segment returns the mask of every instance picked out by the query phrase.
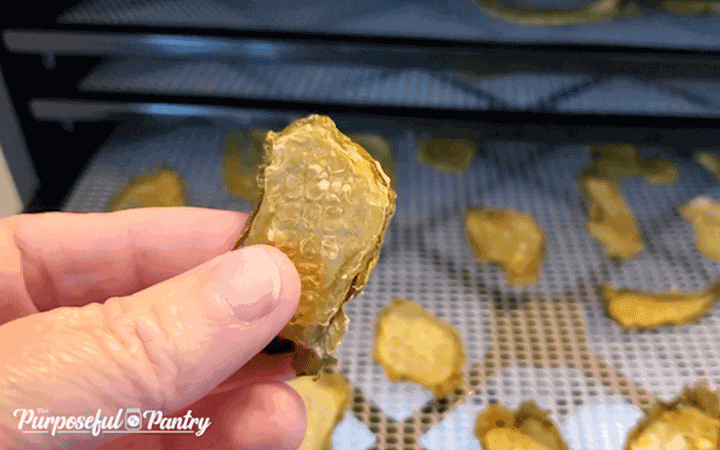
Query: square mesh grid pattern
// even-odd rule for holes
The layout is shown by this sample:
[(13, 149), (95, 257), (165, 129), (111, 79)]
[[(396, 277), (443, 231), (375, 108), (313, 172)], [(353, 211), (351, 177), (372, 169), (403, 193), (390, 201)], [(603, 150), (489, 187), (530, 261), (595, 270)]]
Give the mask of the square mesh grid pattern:
[[(409, 123), (405, 133), (386, 132), (381, 126), (366, 132), (385, 134), (395, 145), (398, 190), (397, 211), (389, 227), (379, 261), (363, 294), (346, 305), (346, 311), (351, 320), (347, 334), (337, 353), (340, 370), (355, 388), (351, 411), (377, 438), (376, 449), (431, 448), (425, 436), (462, 418), (463, 426), (471, 428), (475, 412), (494, 400), (513, 407), (523, 400), (535, 400), (561, 424), (578, 414), (585, 406), (622, 404), (645, 408), (653, 398), (671, 398), (701, 377), (720, 384), (720, 311), (717, 307), (696, 324), (676, 328), (662, 327), (647, 332), (626, 332), (605, 316), (595, 289), (601, 284), (656, 291), (701, 290), (720, 277), (720, 263), (703, 258), (695, 250), (691, 226), (678, 216), (678, 207), (700, 194), (719, 195), (718, 183), (696, 163), (668, 154), (679, 167), (679, 179), (670, 186), (649, 185), (639, 181), (626, 181), (621, 188), (636, 217), (649, 249), (633, 260), (615, 264), (605, 257), (600, 246), (584, 231), (583, 203), (575, 185), (575, 175), (591, 161), (582, 146), (551, 147), (520, 142), (486, 142), (468, 170), (459, 174), (440, 173), (416, 161), (416, 140), (419, 135)], [(248, 211), (252, 205), (231, 199), (222, 184), (219, 165), (220, 146), (229, 126), (194, 125), (125, 135), (119, 132), (108, 140), (78, 181), (64, 209), (68, 211), (103, 211), (114, 194), (131, 178), (165, 163), (176, 169), (187, 182), (190, 205)], [(415, 300), (461, 330), (468, 360), (465, 386), (441, 401), (425, 396), (421, 388), (388, 382), (379, 366), (370, 359), (376, 313), (396, 295)], [(462, 219), (465, 207), (476, 204), (514, 209), (531, 214), (547, 234), (547, 255), (539, 282), (524, 289), (507, 285), (501, 268), (475, 263), (465, 241)], [(450, 440), (448, 448), (461, 448), (461, 442)], [(648, 155), (659, 150), (642, 148)]]
[[(648, 16), (571, 26), (520, 26), (495, 19), (483, 13), (473, 0), (451, 0), (440, 2), (429, 0), (401, 0), (390, 2), (383, 0), (368, 0), (361, 2), (350, 0), (291, 2), (287, 1), (265, 2), (254, 0), (209, 0), (202, 2), (187, 0), (86, 0), (62, 13), (58, 18), (60, 24), (98, 24), (120, 26), (171, 26), (249, 30), (298, 31), (370, 36), (414, 38), (455, 39), (476, 42), (490, 41), (503, 43), (621, 45), (691, 49), (713, 51), (720, 47), (717, 16), (688, 17), (654, 12)], [(553, 8), (558, 3), (551, 0), (537, 0), (528, 2)], [(587, 4), (591, 0), (575, 0), (573, 4)]]
[(205, 60), (171, 60), (159, 58), (120, 58), (104, 63), (92, 70), (79, 84), (81, 90), (92, 92), (122, 92), (161, 95), (183, 95), (365, 105), (440, 108), (459, 110), (486, 110), (490, 109), (530, 111), (536, 110), (576, 113), (606, 114), (610, 113), (713, 117), (720, 115), (720, 104), (717, 93), (717, 83), (711, 80), (659, 80), (650, 82), (624, 77), (616, 77), (595, 80), (588, 75), (568, 74), (525, 73), (481, 76), (472, 76), (415, 69), (398, 70), (338, 65), (265, 64), (261, 65), (247, 65), (225, 61)]
[(174, 61), (146, 58), (128, 58), (106, 63), (95, 69), (81, 81), (80, 88), (87, 91), (100, 91), (182, 95), (219, 96), (235, 98), (306, 101), (392, 106), (406, 106), (463, 109), (486, 109), (490, 103), (483, 95), (453, 84), (449, 77), (422, 70), (409, 70), (395, 71), (372, 68), (361, 68), (349, 66), (321, 66), (284, 64), (251, 66), (215, 61)]

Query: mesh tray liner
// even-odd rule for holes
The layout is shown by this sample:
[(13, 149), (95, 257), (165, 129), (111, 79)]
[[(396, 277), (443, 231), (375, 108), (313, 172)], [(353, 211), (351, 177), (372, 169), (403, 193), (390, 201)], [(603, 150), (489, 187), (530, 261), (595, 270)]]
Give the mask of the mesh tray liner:
[(221, 61), (173, 61), (157, 58), (122, 58), (100, 64), (79, 83), (80, 90), (95, 92), (124, 92), (163, 95), (184, 95), (277, 100), (287, 100), (342, 104), (439, 108), (463, 110), (486, 110), (492, 107), (502, 110), (547, 110), (565, 113), (612, 113), (710, 117), (720, 115), (720, 106), (717, 102), (716, 83), (711, 80), (660, 80), (650, 83), (623, 77), (614, 77), (590, 84), (588, 75), (524, 73), (473, 78), (423, 70), (392, 70), (338, 65), (334, 66), (281, 64), (249, 66)]
[[(601, 283), (646, 290), (702, 290), (720, 275), (720, 264), (703, 258), (695, 251), (690, 225), (678, 217), (678, 207), (700, 194), (715, 195), (719, 185), (700, 165), (668, 154), (679, 166), (679, 179), (671, 186), (650, 185), (638, 180), (623, 183), (624, 194), (635, 213), (649, 249), (631, 261), (615, 264), (606, 258), (598, 244), (584, 231), (583, 204), (574, 184), (575, 174), (590, 161), (582, 146), (555, 147), (519, 142), (487, 142), (468, 170), (460, 174), (442, 174), (417, 162), (415, 155), (417, 133), (409, 126), (405, 132), (387, 131), (396, 151), (398, 188), (397, 211), (388, 230), (380, 260), (363, 294), (346, 305), (351, 320), (347, 334), (338, 351), (339, 367), (356, 389), (350, 411), (377, 436), (376, 448), (464, 448), (460, 432), (447, 432), (441, 440), (422, 437), (452, 423), (466, 430), (474, 421), (474, 412), (495, 400), (514, 407), (522, 400), (535, 400), (561, 424), (586, 406), (623, 404), (643, 408), (654, 397), (668, 400), (701, 377), (720, 384), (720, 311), (717, 307), (697, 324), (677, 328), (663, 327), (647, 332), (623, 332), (617, 324), (605, 317), (595, 288)], [(64, 208), (68, 211), (101, 211), (130, 178), (165, 163), (178, 170), (187, 182), (189, 205), (250, 211), (250, 203), (233, 200), (222, 185), (219, 165), (220, 145), (229, 127), (217, 125), (161, 129), (128, 137), (118, 132), (105, 143), (78, 180)], [(444, 400), (434, 401), (425, 390), (408, 383), (389, 383), (370, 356), (376, 313), (394, 296), (406, 296), (422, 304), (461, 330), (468, 358), (466, 387)], [(465, 206), (477, 204), (514, 209), (530, 213), (546, 231), (548, 253), (539, 283), (527, 288), (508, 287), (501, 269), (475, 263), (466, 245), (461, 219)], [(449, 414), (466, 419), (440, 422)], [(367, 132), (383, 133), (379, 128)]]
[[(350, 0), (290, 2), (286, 1), (268, 2), (240, 0), (210, 0), (203, 2), (188, 0), (87, 0), (63, 12), (58, 18), (60, 24), (98, 24), (120, 26), (128, 25), (158, 27), (169, 26), (267, 31), (298, 31), (386, 37), (453, 39), (475, 42), (489, 42), (544, 44), (588, 44), (716, 50), (720, 47), (717, 16), (687, 17), (661, 13), (630, 19), (624, 19), (574, 26), (519, 26), (494, 19), (484, 14), (472, 0), (451, 0), (440, 2), (429, 0), (403, 0), (392, 2), (381, 0), (368, 0), (361, 2)], [(557, 0), (537, 0), (530, 3), (556, 8)], [(578, 0), (570, 3), (589, 4), (590, 0)]]

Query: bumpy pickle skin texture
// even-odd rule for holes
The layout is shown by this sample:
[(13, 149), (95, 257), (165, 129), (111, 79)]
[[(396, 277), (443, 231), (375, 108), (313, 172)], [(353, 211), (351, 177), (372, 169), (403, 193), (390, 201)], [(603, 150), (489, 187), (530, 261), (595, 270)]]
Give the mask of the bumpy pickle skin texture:
[(720, 431), (720, 413), (717, 396), (704, 386), (698, 386), (694, 388), (686, 388), (677, 400), (671, 403), (656, 402), (641, 421), (627, 436), (625, 450), (662, 450), (666, 449), (681, 450), (718, 450)]
[(361, 147), (339, 131), (327, 116), (312, 115), (296, 121), (279, 133), (268, 132), (263, 147), (263, 158), (257, 172), (262, 195), (256, 204), (235, 247), (259, 244), (269, 244), (282, 250), (292, 261), (300, 274), (302, 290), (298, 310), (279, 336), (296, 344), (292, 365), (297, 375), (315, 375), (325, 365), (336, 362), (330, 354), (340, 342), (348, 322), (341, 306), (360, 292), (377, 262), (385, 232), (395, 209), (396, 195), (380, 165)]
[(713, 260), (720, 261), (720, 203), (711, 199), (703, 197), (698, 197), (685, 206), (680, 211), (682, 217), (693, 225), (696, 247), (699, 253), (705, 257)]
[(465, 218), (465, 230), (471, 251), (477, 260), (484, 263), (489, 262), (498, 264), (506, 270), (508, 283), (521, 286), (530, 285), (538, 281), (543, 260), (546, 256), (545, 233), (530, 215), (515, 211), (474, 206), (467, 208)]
[(390, 177), (392, 189), (396, 189), (396, 174), (394, 157), (392, 144), (382, 136), (374, 134), (354, 134), (349, 135), (350, 139), (361, 146), (373, 157), (379, 161), (385, 173)]
[(352, 389), (340, 374), (321, 372), (317, 377), (311, 376), (302, 376), (286, 382), (291, 387), (301, 396), (306, 408), (307, 426), (305, 436), (298, 450), (333, 450), (331, 438), (335, 428), (342, 419), (350, 403)]
[(116, 196), (109, 204), (107, 210), (114, 211), (136, 208), (182, 206), (186, 206), (186, 190), (185, 185), (179, 174), (168, 166), (162, 165), (152, 173), (139, 176), (131, 180)]
[(568, 450), (568, 446), (564, 441), (556, 425), (545, 412), (532, 402), (523, 402), (515, 412), (498, 403), (490, 404), (478, 414), (475, 426), (475, 435), (480, 442), (484, 450)]
[(440, 171), (449, 172), (461, 172), (467, 169), (471, 163), (477, 151), (475, 142), (468, 139), (459, 139), (433, 137), (417, 140), (417, 146), (418, 151), (417, 156), (419, 161)]
[(440, 320), (416, 303), (404, 299), (398, 298), (392, 300), (378, 316), (376, 326), (373, 353), (373, 360), (382, 365), (390, 381), (411, 381), (427, 387), (436, 397), (441, 397), (450, 393), (462, 386), (462, 369), (466, 360), (459, 331), (451, 325)]
[(634, 215), (624, 199), (616, 183), (612, 181), (596, 179), (586, 179), (581, 182), (584, 187), (588, 213), (588, 220), (586, 224), (587, 231), (600, 242), (608, 256), (620, 258), (631, 258), (644, 251), (645, 247), (642, 237), (637, 227)]
[(238, 129), (230, 132), (222, 143), (222, 175), (225, 186), (232, 195), (251, 201), (256, 201), (260, 196), (260, 190), (257, 180), (257, 169), (261, 159), (262, 147), (267, 130), (254, 129), (249, 131)]
[(664, 325), (681, 325), (694, 322), (711, 308), (720, 296), (720, 280), (703, 292), (697, 293), (672, 293), (662, 294), (624, 289), (615, 289), (606, 285), (600, 287), (600, 295), (604, 303), (607, 314), (626, 329), (644, 329)]

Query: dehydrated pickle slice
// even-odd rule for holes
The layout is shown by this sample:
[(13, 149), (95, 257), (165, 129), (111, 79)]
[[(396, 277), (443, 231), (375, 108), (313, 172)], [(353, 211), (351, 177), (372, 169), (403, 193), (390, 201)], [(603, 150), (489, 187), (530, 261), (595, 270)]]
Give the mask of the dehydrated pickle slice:
[(586, 198), (588, 213), (587, 231), (602, 244), (607, 255), (613, 257), (630, 258), (635, 256), (644, 250), (645, 246), (635, 221), (634, 215), (622, 196), (616, 183), (612, 181), (596, 179), (586, 179), (581, 181), (582, 190)]
[(482, 262), (490, 262), (500, 264), (506, 270), (508, 283), (519, 285), (527, 285), (537, 282), (542, 262), (546, 256), (545, 247), (545, 233), (530, 215), (511, 210), (494, 209), (476, 206), (467, 208), (465, 218), (465, 229), (469, 245), (476, 259)]
[(639, 151), (633, 144), (600, 144), (588, 146), (593, 163), (582, 171), (579, 177), (581, 181), (587, 178), (591, 178), (621, 181), (626, 178), (639, 176), (652, 183), (672, 183), (677, 177), (677, 167), (664, 156), (657, 156), (648, 160), (642, 160)]
[(661, 8), (669, 12), (680, 15), (701, 15), (706, 9), (707, 5), (707, 1), (693, 1), (671, 0), (666, 0), (661, 3)]
[(298, 450), (332, 450), (333, 446), (331, 440), (332, 434), (336, 426), (342, 419), (350, 401), (351, 388), (341, 375), (330, 373), (322, 372), (317, 376), (302, 376), (286, 382), (291, 387), (301, 396), (306, 408), (307, 426), (305, 436)]
[(437, 397), (445, 396), (462, 385), (462, 368), (465, 363), (465, 354), (459, 331), (451, 325), (440, 320), (417, 303), (401, 298), (395, 298), (378, 314), (372, 360), (382, 364), (389, 381), (411, 381), (427, 387)]
[(112, 211), (135, 208), (149, 207), (186, 206), (184, 183), (180, 176), (172, 169), (164, 164), (153, 172), (133, 178), (116, 196), (109, 204), (107, 210)]
[(382, 136), (374, 134), (353, 134), (349, 136), (352, 140), (360, 145), (372, 156), (379, 161), (385, 172), (390, 178), (392, 182), (392, 187), (396, 189), (395, 176), (395, 164), (393, 156), (393, 151), (392, 144)]
[(695, 240), (697, 249), (704, 257), (720, 261), (720, 202), (704, 197), (698, 197), (680, 209), (680, 213), (684, 219), (692, 223), (695, 235)]
[(260, 190), (257, 180), (257, 171), (261, 156), (263, 143), (267, 130), (254, 129), (249, 132), (245, 130), (233, 130), (226, 137), (222, 145), (222, 174), (225, 185), (232, 195), (252, 201), (257, 200), (260, 196)]
[(322, 366), (335, 360), (328, 354), (335, 349), (344, 334), (347, 320), (341, 306), (360, 292), (377, 262), (385, 231), (395, 210), (395, 193), (390, 186), (390, 180), (376, 161), (360, 146), (341, 133), (330, 118), (316, 114), (296, 121), (278, 133), (268, 131), (258, 175), (261, 194), (235, 247), (257, 244), (273, 245), (287, 254), (301, 275), (302, 291), (299, 306), (294, 316), (278, 337), (292, 340), (296, 345), (292, 365), (298, 375), (316, 374)]
[(717, 395), (704, 386), (700, 385), (694, 388), (686, 388), (678, 399), (671, 403), (658, 402), (654, 404), (641, 421), (628, 435), (626, 442), (626, 450), (649, 450), (662, 449), (685, 450), (718, 450), (720, 431), (720, 412)]
[(568, 450), (568, 446), (564, 441), (555, 424), (544, 411), (532, 402), (523, 402), (515, 412), (498, 403), (490, 404), (478, 414), (475, 427), (475, 435), (479, 440), (484, 450)]
[(720, 181), (720, 156), (714, 153), (707, 151), (700, 151), (695, 153), (695, 157), (696, 161), (715, 176)]
[(581, 9), (571, 10), (532, 9), (522, 5), (514, 5), (506, 0), (474, 0), (483, 12), (493, 17), (512, 23), (522, 25), (562, 25), (586, 23), (610, 19), (620, 14), (620, 0), (599, 0)]
[(620, 323), (625, 329), (636, 328), (642, 329), (666, 324), (671, 325), (680, 325), (692, 322), (709, 310), (720, 296), (720, 280), (703, 293), (670, 293), (662, 294), (624, 289), (615, 289), (609, 286), (605, 285), (600, 288), (600, 295), (604, 303), (608, 315)]
[(433, 137), (417, 140), (417, 156), (419, 161), (441, 171), (452, 172), (460, 172), (465, 170), (471, 163), (476, 153), (476, 145), (472, 140), (466, 139), (460, 139)]

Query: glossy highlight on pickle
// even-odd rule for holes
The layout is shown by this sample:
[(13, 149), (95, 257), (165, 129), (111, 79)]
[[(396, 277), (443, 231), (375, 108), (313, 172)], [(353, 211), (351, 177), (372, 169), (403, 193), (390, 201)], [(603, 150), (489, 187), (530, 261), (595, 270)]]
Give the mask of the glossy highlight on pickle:
[(134, 208), (155, 207), (186, 206), (186, 191), (185, 184), (178, 173), (166, 165), (162, 165), (153, 172), (136, 177), (130, 181), (111, 201), (108, 206), (107, 211), (115, 211)]
[(534, 403), (530, 402), (523, 402), (515, 412), (498, 403), (491, 403), (482, 411), (477, 416), (475, 427), (475, 435), (480, 442), (484, 450), (568, 450), (568, 446), (564, 441), (556, 425), (549, 416)]
[(416, 303), (403, 298), (395, 298), (378, 315), (375, 332), (375, 340), (373, 350), (373, 360), (382, 364), (389, 381), (411, 381), (427, 387), (437, 398), (451, 393), (462, 385), (462, 368), (465, 363), (465, 354), (459, 331), (451, 325), (440, 320)]
[(331, 119), (325, 116), (312, 115), (296, 121), (279, 133), (268, 132), (263, 147), (263, 158), (258, 170), (261, 197), (256, 204), (235, 247), (259, 244), (273, 245), (289, 256), (300, 274), (302, 290), (299, 306), (290, 322), (278, 336), (295, 342), (295, 350), (292, 365), (297, 375), (316, 374), (325, 365), (336, 362), (330, 353), (336, 348), (345, 332), (347, 319), (341, 306), (361, 292), (377, 262), (385, 232), (395, 209), (395, 193), (380, 164), (361, 147), (339, 131)]
[(508, 283), (522, 286), (532, 284), (538, 281), (543, 260), (546, 256), (545, 241), (545, 233), (530, 215), (516, 211), (510, 210), (473, 206), (467, 208), (465, 218), (465, 230), (469, 245), (473, 254), (478, 261), (496, 263), (505, 268)]

